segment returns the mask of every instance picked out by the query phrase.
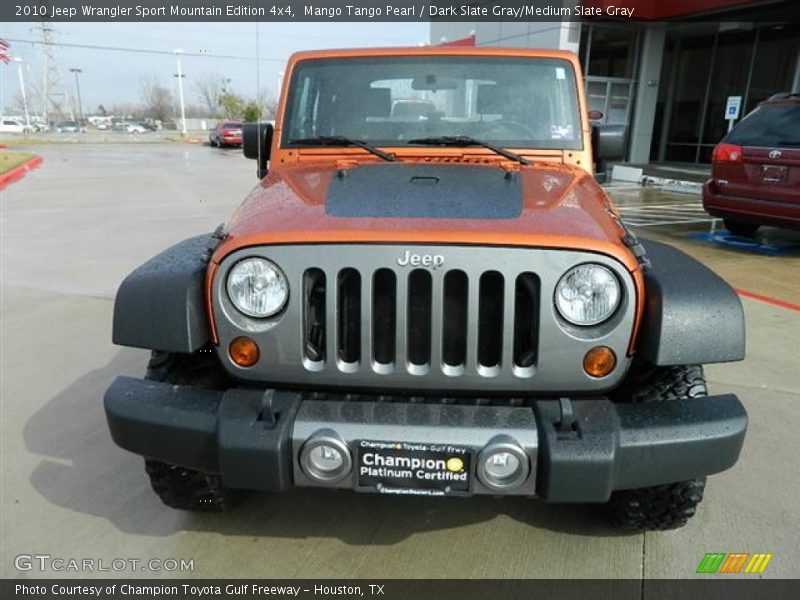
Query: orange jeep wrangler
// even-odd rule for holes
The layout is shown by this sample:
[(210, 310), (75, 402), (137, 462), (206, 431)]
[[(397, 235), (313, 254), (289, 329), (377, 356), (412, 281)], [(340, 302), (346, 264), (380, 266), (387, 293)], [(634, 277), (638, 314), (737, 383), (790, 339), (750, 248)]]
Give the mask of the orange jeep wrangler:
[(554, 502), (606, 503), (619, 525), (636, 529), (667, 529), (685, 524), (702, 498), (706, 476), (730, 468), (738, 458), (747, 425), (747, 412), (734, 394), (708, 396), (701, 364), (741, 360), (744, 354), (744, 314), (734, 290), (704, 266), (669, 246), (637, 239), (622, 222), (613, 203), (592, 176), (592, 139), (579, 65), (572, 53), (523, 49), (433, 47), (303, 52), (290, 58), (275, 124), (245, 124), (243, 150), (257, 161), (260, 182), (227, 222), (212, 233), (178, 243), (132, 272), (120, 286), (114, 307), (114, 343), (153, 350), (145, 379), (118, 377), (104, 396), (107, 419), (115, 443), (142, 456), (154, 490), (169, 507), (224, 511), (246, 490), (282, 491), (298, 486), (341, 488), (372, 493), (425, 496), (522, 495)]

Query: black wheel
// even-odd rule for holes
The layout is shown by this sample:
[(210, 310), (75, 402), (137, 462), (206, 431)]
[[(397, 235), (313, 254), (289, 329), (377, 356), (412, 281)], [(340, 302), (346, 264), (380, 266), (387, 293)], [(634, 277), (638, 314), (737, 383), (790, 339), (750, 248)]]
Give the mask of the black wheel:
[[(608, 504), (613, 522), (621, 528), (636, 531), (651, 531), (675, 529), (684, 526), (694, 514), (703, 497), (706, 477), (656, 486), (614, 492)], [(659, 367), (636, 370), (625, 384), (614, 395), (612, 399), (618, 402), (661, 402), (682, 399), (704, 398), (708, 394), (702, 366), (697, 365)]]
[[(192, 469), (150, 458), (145, 458), (145, 468), (153, 489), (165, 505), (176, 509), (196, 511), (217, 512), (228, 510), (237, 504), (241, 498), (243, 492), (226, 488), (218, 475)], [(147, 368), (146, 379), (178, 385), (190, 385), (214, 389), (224, 389), (229, 386), (229, 382), (217, 360), (215, 354), (208, 349), (204, 349), (192, 355), (153, 351)]]
[(213, 147), (215, 147), (218, 145), (216, 141), (214, 139), (210, 138), (209, 139), (209, 145)]
[(696, 508), (702, 500), (705, 487), (705, 478), (664, 485), (614, 492), (610, 504), (615, 524), (621, 528), (633, 531), (655, 531), (676, 529), (685, 525), (696, 512)]
[(754, 235), (761, 225), (758, 224), (750, 223), (724, 217), (723, 222), (727, 230), (735, 235), (747, 237)]
[(221, 512), (232, 508), (240, 499), (240, 492), (224, 487), (219, 476), (152, 459), (145, 459), (145, 470), (150, 478), (151, 486), (164, 504), (172, 508), (182, 510), (212, 512)]

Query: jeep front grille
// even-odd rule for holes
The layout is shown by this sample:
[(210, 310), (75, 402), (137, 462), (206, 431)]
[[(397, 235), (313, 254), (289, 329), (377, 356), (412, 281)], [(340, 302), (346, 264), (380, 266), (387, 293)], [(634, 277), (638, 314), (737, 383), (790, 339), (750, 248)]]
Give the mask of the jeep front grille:
[[(224, 366), (239, 379), (312, 388), (321, 387), (429, 394), (525, 393), (560, 390), (593, 392), (614, 387), (628, 366), (627, 350), (633, 325), (635, 292), (632, 279), (623, 266), (609, 257), (578, 251), (525, 248), (332, 244), (269, 246), (241, 249), (223, 260), (214, 278), (214, 311), (220, 343), (219, 352)], [(613, 319), (599, 327), (582, 330), (560, 320), (553, 308), (553, 293), (558, 280), (569, 268), (584, 262), (599, 262), (614, 270), (623, 286), (623, 301)], [(271, 319), (251, 319), (238, 312), (228, 300), (224, 284), (229, 268), (246, 256), (264, 256), (281, 267), (291, 287), (286, 309)], [(616, 371), (600, 381), (583, 373), (582, 359), (588, 349), (601, 343), (614, 349), (620, 364)], [(240, 334), (254, 338), (262, 351), (260, 361), (251, 368), (239, 368), (227, 357), (227, 344)], [(439, 257), (441, 264), (411, 264), (407, 257)]]
[[(539, 284), (536, 274), (525, 272), (509, 279), (496, 270), (470, 275), (462, 270), (393, 269), (385, 268), (364, 272), (348, 267), (332, 273), (333, 289), (328, 285), (326, 273), (314, 266), (304, 272), (302, 346), (306, 367), (313, 372), (335, 367), (350, 372), (371, 368), (378, 375), (401, 369), (412, 375), (425, 375), (435, 368), (450, 376), (459, 376), (472, 369), (481, 377), (497, 377), (504, 365), (516, 370), (518, 375), (532, 376), (537, 354), (539, 298)], [(514, 359), (504, 361), (504, 355)]]

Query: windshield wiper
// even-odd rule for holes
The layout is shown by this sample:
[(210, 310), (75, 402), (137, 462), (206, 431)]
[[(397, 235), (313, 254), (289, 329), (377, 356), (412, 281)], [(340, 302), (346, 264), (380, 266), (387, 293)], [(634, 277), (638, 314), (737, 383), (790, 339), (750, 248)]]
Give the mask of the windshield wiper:
[(305, 138), (301, 138), (289, 140), (288, 144), (329, 146), (353, 146), (361, 148), (387, 161), (397, 161), (398, 159), (393, 155), (371, 145), (363, 141), (350, 138), (343, 136), (336, 135), (334, 136), (321, 136)]
[(457, 147), (478, 146), (486, 148), (500, 155), (524, 165), (530, 165), (531, 161), (518, 154), (484, 141), (468, 136), (440, 136), (438, 137), (431, 137), (412, 139), (407, 142), (409, 144), (430, 145), (451, 146)]

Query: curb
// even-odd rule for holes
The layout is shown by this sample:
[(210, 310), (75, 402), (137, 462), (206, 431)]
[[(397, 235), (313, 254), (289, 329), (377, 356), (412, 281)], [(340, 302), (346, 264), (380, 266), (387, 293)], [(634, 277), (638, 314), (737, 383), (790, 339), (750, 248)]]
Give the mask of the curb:
[(2, 190), (8, 185), (22, 178), (27, 172), (36, 168), (43, 162), (43, 158), (40, 156), (34, 156), (34, 157), (4, 174), (0, 175), (0, 190)]

